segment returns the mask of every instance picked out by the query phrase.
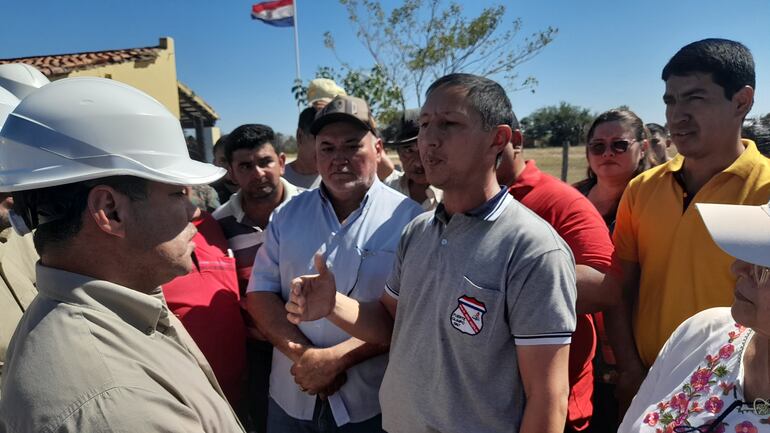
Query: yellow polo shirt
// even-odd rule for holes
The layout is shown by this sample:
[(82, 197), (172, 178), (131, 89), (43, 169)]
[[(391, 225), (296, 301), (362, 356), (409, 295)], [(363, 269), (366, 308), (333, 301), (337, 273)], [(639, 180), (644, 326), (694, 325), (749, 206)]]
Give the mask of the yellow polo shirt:
[(713, 203), (759, 205), (767, 203), (770, 196), (770, 160), (761, 155), (752, 141), (743, 140), (746, 149), (733, 164), (709, 180), (693, 198), (687, 209), (683, 213), (684, 191), (673, 174), (683, 168), (684, 156), (678, 155), (667, 163), (644, 172), (630, 182), (620, 202), (613, 236), (616, 257), (626, 261), (639, 263), (641, 271), (639, 293), (635, 307), (633, 320), (636, 345), (642, 360), (647, 367), (651, 366), (662, 346), (679, 324), (696, 313), (712, 307), (732, 305), (735, 280), (728, 269), (734, 259), (725, 253), (713, 242), (694, 204), (699, 203)]

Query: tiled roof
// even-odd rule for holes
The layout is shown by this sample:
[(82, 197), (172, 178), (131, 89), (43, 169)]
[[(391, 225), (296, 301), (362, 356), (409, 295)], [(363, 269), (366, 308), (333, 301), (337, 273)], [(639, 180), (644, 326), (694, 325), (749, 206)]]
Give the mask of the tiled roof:
[(74, 71), (93, 68), (111, 64), (129, 62), (154, 61), (160, 51), (161, 47), (146, 47), (144, 48), (133, 48), (127, 49), (50, 55), (5, 59), (0, 59), (0, 64), (11, 63), (25, 63), (34, 66), (51, 79)]

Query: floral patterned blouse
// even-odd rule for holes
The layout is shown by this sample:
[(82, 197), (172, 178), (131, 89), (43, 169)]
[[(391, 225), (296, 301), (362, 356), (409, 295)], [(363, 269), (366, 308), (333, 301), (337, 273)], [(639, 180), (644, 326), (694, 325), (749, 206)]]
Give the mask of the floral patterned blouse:
[[(735, 323), (728, 308), (713, 308), (697, 314), (680, 325), (665, 344), (633, 401), (619, 429), (619, 433), (670, 433), (679, 425), (696, 427), (711, 423), (737, 399), (743, 400), (743, 350), (753, 334), (752, 330)], [(731, 412), (713, 431), (723, 433), (755, 433), (770, 432), (770, 415), (758, 415), (744, 405)]]

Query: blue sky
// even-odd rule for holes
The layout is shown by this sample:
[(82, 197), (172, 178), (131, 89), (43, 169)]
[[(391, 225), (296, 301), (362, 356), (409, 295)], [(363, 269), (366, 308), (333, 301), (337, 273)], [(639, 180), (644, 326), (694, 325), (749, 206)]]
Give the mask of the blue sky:
[[(175, 39), (178, 78), (211, 104), (222, 118), (218, 124), (225, 133), (242, 123), (266, 123), (278, 131), (293, 134), (296, 126), (297, 109), (290, 90), (295, 76), (293, 29), (275, 28), (249, 18), (252, 1), (168, 0), (97, 1), (71, 0), (66, 2), (6, 0), (3, 5), (3, 24), (0, 28), (0, 58), (125, 48), (156, 45), (160, 36), (171, 36)], [(707, 37), (723, 37), (741, 41), (753, 51), (757, 69), (757, 95), (751, 116), (770, 112), (770, 3), (766, 0), (658, 0), (634, 1), (586, 0), (542, 0), (538, 1), (502, 1), (507, 7), (505, 22), (522, 17), (525, 35), (552, 25), (560, 30), (555, 40), (540, 55), (520, 68), (520, 75), (534, 75), (540, 82), (534, 94), (524, 91), (510, 93), (516, 114), (521, 118), (540, 107), (565, 101), (599, 112), (625, 103), (646, 121), (665, 122), (660, 71), (668, 59), (684, 44)], [(335, 58), (323, 45), (323, 31), (333, 32), (343, 59), (364, 67), (372, 61), (355, 36), (344, 9), (336, 0), (298, 0), (302, 78), (311, 79), (319, 65), (338, 66)], [(483, 6), (501, 3), (492, 0), (461, 1), (467, 14), (477, 13)], [(401, 2), (388, 0), (382, 2), (386, 9)]]

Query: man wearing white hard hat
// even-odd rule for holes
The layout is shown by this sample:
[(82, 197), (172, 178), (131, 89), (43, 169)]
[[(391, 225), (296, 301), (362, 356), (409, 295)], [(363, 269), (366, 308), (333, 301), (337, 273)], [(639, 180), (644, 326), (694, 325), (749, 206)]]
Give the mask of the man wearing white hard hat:
[[(35, 297), (37, 293), (34, 283), (34, 263), (38, 260), (30, 236), (21, 236), (15, 233), (10, 227), (9, 211), (13, 205), (13, 200), (10, 193), (0, 193), (0, 382), (2, 378), (2, 372), (5, 359), (5, 354), (12, 335), (23, 313)], [(0, 129), (9, 113), (19, 104), (19, 99), (11, 93), (0, 86)]]
[(222, 432), (243, 431), (205, 359), (177, 318), (170, 313), (159, 286), (192, 270), (195, 207), (189, 202), (187, 185), (207, 184), (221, 177), (225, 170), (189, 159), (180, 123), (159, 102), (131, 87), (114, 81), (95, 78), (74, 78), (57, 81), (30, 94), (13, 110), (0, 133), (0, 191), (14, 193), (15, 227), (35, 230), (34, 241), (41, 258), (37, 266), (38, 296), (24, 314), (8, 348), (0, 404), (0, 431), (148, 431), (193, 431)]
[(21, 63), (12, 63), (8, 64), (0, 64), (0, 87), (4, 88), (14, 95), (19, 99), (22, 99), (35, 90), (50, 82), (48, 78), (33, 66)]
[[(13, 94), (0, 86), (0, 127), (1, 129), (8, 115), (19, 104), (19, 99)], [(0, 233), (11, 227), (8, 212), (13, 203), (9, 193), (0, 193)]]

